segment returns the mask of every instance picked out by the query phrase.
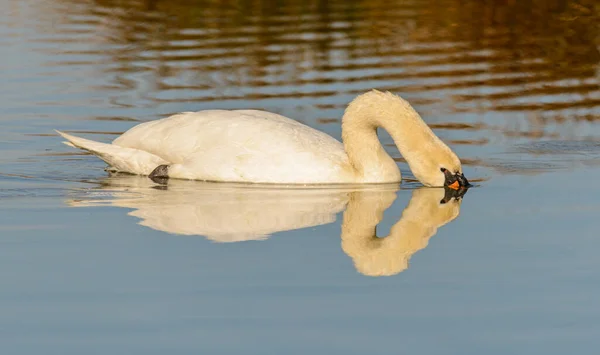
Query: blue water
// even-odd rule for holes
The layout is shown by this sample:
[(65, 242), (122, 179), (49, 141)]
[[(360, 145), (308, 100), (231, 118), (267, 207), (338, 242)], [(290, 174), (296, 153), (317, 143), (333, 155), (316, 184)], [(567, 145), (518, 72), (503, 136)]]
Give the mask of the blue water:
[[(597, 46), (587, 40), (596, 30), (598, 12), (574, 1), (529, 11), (517, 4), (468, 5), (449, 0), (436, 7), (416, 1), (396, 4), (339, 2), (303, 7), (302, 2), (284, 2), (276, 9), (243, 1), (233, 8), (215, 3), (143, 2), (5, 1), (1, 21), (0, 104), (0, 343), (5, 354), (122, 354), (404, 354), (537, 354), (592, 353), (600, 344), (600, 311), (596, 304), (600, 294), (599, 223), (600, 129), (595, 119), (600, 113)], [(101, 161), (62, 145), (52, 128), (107, 142), (136, 124), (176, 112), (212, 108), (259, 108), (282, 113), (340, 138), (339, 119), (347, 102), (369, 88), (388, 89), (409, 99), (433, 128), (463, 158), (465, 175), (476, 184), (462, 199), (440, 203), (445, 191), (421, 188), (401, 159), (397, 159), (406, 179), (402, 185), (362, 189), (283, 189), (194, 182), (173, 182), (161, 189), (144, 177), (108, 176)], [(400, 158), (385, 132), (381, 138), (393, 156)], [(564, 51), (545, 38), (563, 38)], [(580, 40), (576, 44), (567, 30), (573, 30)], [(511, 23), (508, 13), (522, 14)], [(554, 18), (557, 28), (543, 25)], [(465, 20), (460, 13), (476, 13)]]

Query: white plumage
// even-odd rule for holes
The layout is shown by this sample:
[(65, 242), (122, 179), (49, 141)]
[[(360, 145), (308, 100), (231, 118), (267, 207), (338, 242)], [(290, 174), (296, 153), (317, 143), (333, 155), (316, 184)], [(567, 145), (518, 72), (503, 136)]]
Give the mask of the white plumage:
[(109, 144), (95, 142), (59, 132), (71, 145), (91, 152), (109, 164), (111, 170), (140, 175), (149, 175), (160, 165), (167, 165), (169, 178), (215, 181), (287, 184), (381, 183), (401, 181), (400, 172), (396, 164), (379, 143), (376, 132), (377, 126), (388, 130), (417, 178), (428, 186), (442, 186), (445, 181), (439, 167), (460, 171), (460, 161), (452, 151), (435, 135), (406, 101), (394, 95), (373, 90), (356, 98), (349, 106), (342, 121), (344, 144), (322, 132), (278, 114), (255, 110), (211, 110), (181, 113), (162, 119), (137, 125)]

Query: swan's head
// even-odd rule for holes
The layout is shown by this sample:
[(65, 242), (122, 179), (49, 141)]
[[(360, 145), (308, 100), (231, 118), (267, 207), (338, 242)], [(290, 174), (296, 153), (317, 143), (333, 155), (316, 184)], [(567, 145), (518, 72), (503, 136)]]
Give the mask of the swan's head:
[(463, 188), (467, 188), (471, 186), (463, 173), (461, 163), (458, 157), (451, 150), (441, 143), (433, 155), (429, 150), (427, 158), (420, 159), (418, 164), (410, 164), (412, 170), (414, 174), (424, 185), (434, 187), (440, 187), (444, 186), (456, 190)]
[(440, 170), (444, 175), (444, 186), (456, 190), (472, 186), (465, 177), (461, 170), (462, 169), (453, 170), (449, 170), (442, 167)]
[(457, 190), (470, 187), (471, 186), (467, 179), (465, 178), (459, 158), (448, 148), (444, 154), (440, 155), (436, 173), (437, 186), (442, 186)]

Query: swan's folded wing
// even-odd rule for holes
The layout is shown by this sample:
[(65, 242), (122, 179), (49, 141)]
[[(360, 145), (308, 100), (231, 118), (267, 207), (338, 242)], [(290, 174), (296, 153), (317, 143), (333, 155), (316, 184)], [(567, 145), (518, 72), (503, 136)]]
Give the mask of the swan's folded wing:
[(348, 182), (352, 179), (348, 169), (349, 163), (342, 144), (330, 136), (300, 123), (275, 114), (265, 114), (265, 118), (259, 115), (260, 111), (238, 111), (210, 110), (193, 113), (184, 113), (161, 120), (146, 123), (136, 126), (115, 140), (113, 144), (147, 151), (177, 165), (170, 172), (179, 174), (173, 177), (196, 179), (226, 181), (240, 181), (288, 183), (306, 183), (340, 181), (340, 176), (347, 176)]
[(107, 163), (111, 168), (111, 170), (141, 175), (148, 175), (157, 166), (163, 164), (168, 164), (168, 162), (161, 158), (148, 152), (139, 149), (123, 147), (111, 144), (102, 143), (74, 136), (60, 131), (55, 131), (68, 141), (65, 144), (88, 151), (92, 153)]

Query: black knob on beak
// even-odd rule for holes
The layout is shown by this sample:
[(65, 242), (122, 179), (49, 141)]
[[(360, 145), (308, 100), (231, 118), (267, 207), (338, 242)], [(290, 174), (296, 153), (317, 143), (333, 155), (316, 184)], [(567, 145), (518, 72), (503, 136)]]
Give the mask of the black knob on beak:
[(467, 188), (472, 186), (465, 177), (464, 174), (456, 174), (455, 176), (461, 187), (463, 187)]
[(468, 188), (472, 186), (465, 177), (463, 173), (457, 173), (453, 174), (448, 170), (442, 167), (441, 171), (445, 174), (445, 181), (444, 186), (454, 189), (464, 188)]

